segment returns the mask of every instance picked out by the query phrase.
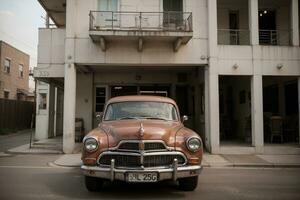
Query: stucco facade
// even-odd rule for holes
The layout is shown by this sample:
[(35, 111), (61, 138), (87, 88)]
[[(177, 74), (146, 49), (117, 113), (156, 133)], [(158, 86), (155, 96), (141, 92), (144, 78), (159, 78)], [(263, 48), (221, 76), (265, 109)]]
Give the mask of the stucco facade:
[[(252, 153), (268, 153), (268, 149), (265, 145), (264, 124), (264, 95), (265, 77), (288, 77), (298, 86), (290, 92), (300, 94), (300, 60), (298, 0), (284, 1), (276, 0), (278, 30), (289, 29), (290, 38), (276, 38), (276, 45), (261, 45), (264, 32), (259, 29), (259, 12), (274, 7), (274, 1), (246, 0), (239, 4), (234, 0), (182, 0), (182, 13), (191, 13), (192, 19), (192, 28), (185, 32), (180, 28), (172, 31), (164, 30), (164, 7), (163, 0), (119, 0), (116, 13), (129, 12), (137, 16), (129, 18), (119, 14), (108, 27), (101, 29), (100, 25), (94, 25), (97, 21), (98, 15), (91, 20), (92, 11), (99, 11), (99, 0), (67, 0), (65, 8), (65, 24), (55, 28), (43, 28), (39, 30), (38, 65), (34, 73), (36, 77), (49, 83), (54, 87), (63, 89), (64, 102), (63, 107), (63, 145), (65, 153), (72, 153), (75, 143), (75, 118), (83, 119), (85, 133), (98, 125), (95, 116), (101, 109), (102, 104), (114, 95), (127, 94), (164, 93), (177, 101), (182, 109), (182, 114), (188, 114), (191, 119), (189, 125), (201, 135), (207, 149), (213, 153), (239, 152)], [(234, 128), (238, 133), (229, 137), (239, 138), (242, 132), (247, 141), (247, 145), (222, 145), (223, 121), (229, 114), (220, 110), (220, 100), (223, 83), (232, 86), (232, 98), (241, 100), (234, 104), (235, 111), (231, 114), (236, 116)], [(239, 26), (233, 29), (228, 25), (228, 13), (234, 9), (239, 15)], [(132, 21), (140, 20), (135, 27), (128, 28)], [(247, 123), (241, 119), (250, 118), (249, 127), (245, 128)], [(155, 12), (152, 16), (145, 16), (140, 13)], [(49, 2), (42, 0), (44, 7), (51, 6)], [(149, 29), (151, 24), (158, 24), (155, 30)], [(40, 123), (49, 125), (52, 121), (48, 119)], [(283, 111), (275, 114), (284, 116), (288, 114)], [(223, 44), (227, 42), (232, 43), (232, 36), (236, 44)], [(117, 29), (113, 29), (113, 23), (118, 23)], [(293, 148), (290, 152), (300, 152)], [(297, 131), (298, 139), (300, 135), (298, 127)], [(299, 111), (297, 122), (299, 127)], [(222, 31), (228, 33), (228, 38)], [(289, 23), (291, 27), (284, 27)], [(246, 78), (241, 81), (241, 76)], [(299, 139), (293, 141), (299, 143)]]

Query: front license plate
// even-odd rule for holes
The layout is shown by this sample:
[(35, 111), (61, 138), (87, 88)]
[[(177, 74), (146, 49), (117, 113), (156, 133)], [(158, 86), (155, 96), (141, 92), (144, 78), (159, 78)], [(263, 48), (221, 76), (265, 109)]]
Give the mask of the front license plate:
[(144, 172), (146, 173), (135, 173), (129, 172), (131, 173), (127, 173), (127, 181), (130, 182), (157, 182), (158, 178), (158, 177), (157, 173), (153, 172), (148, 173)]

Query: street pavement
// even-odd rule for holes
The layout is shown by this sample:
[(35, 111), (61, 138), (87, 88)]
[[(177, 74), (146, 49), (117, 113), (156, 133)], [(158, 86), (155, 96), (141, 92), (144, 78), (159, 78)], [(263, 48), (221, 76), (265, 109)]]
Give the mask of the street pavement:
[(176, 185), (171, 182), (164, 182), (152, 184), (128, 184), (120, 182), (110, 183), (106, 184), (102, 191), (93, 193), (87, 191), (84, 184), (84, 180), (79, 168), (69, 167), (56, 167), (48, 164), (59, 158), (59, 155), (12, 155), (10, 156), (0, 157), (0, 200), (26, 199), (30, 200), (41, 199), (45, 200), (50, 199), (99, 199), (97, 200), (107, 199), (190, 199), (194, 200), (199, 199), (280, 199), (300, 199), (300, 169), (260, 168), (205, 168), (199, 178), (199, 183), (197, 189), (193, 192), (184, 192), (177, 190)]
[[(153, 184), (129, 184), (120, 182), (106, 183), (102, 191), (95, 193), (88, 192), (85, 187), (83, 177), (78, 166), (80, 165), (80, 154), (70, 154), (66, 155), (56, 154), (17, 154), (9, 153), (8, 149), (27, 143), (28, 135), (18, 134), (0, 138), (0, 143), (1, 151), (8, 152), (0, 154), (0, 200), (26, 199), (31, 200), (40, 199), (44, 200), (51, 199), (96, 199), (100, 200), (105, 199), (156, 199), (190, 199), (194, 200), (203, 199), (275, 199), (282, 200), (295, 199), (300, 200), (300, 180), (299, 155), (294, 155), (281, 157), (275, 156), (263, 155), (256, 157), (251, 156), (227, 155), (223, 156), (217, 155), (205, 155), (204, 164), (204, 169), (199, 177), (199, 183), (197, 189), (192, 192), (185, 192), (177, 190), (175, 182), (161, 182)], [(281, 163), (287, 163), (290, 168), (281, 168)], [(278, 161), (277, 168), (272, 167)], [(265, 165), (267, 159), (269, 164)], [(291, 164), (291, 160), (296, 162)]]

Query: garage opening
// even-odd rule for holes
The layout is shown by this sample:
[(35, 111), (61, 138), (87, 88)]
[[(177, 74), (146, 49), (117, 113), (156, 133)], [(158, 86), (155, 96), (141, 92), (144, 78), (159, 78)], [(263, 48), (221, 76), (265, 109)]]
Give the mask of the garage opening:
[(220, 118), (220, 145), (232, 145), (251, 146), (252, 141), (251, 132), (251, 76), (219, 76), (219, 102)]
[(264, 122), (264, 140), (266, 144), (283, 144), (288, 145), (299, 144), (299, 112), (298, 85), (297, 78), (293, 77), (283, 77), (265, 76), (263, 79), (263, 100)]

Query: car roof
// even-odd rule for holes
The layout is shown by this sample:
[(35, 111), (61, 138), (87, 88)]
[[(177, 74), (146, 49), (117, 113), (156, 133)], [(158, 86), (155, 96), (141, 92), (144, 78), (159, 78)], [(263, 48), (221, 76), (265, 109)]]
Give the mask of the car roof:
[(120, 96), (111, 98), (107, 103), (108, 104), (118, 102), (135, 101), (146, 101), (163, 102), (170, 103), (176, 105), (175, 101), (170, 98), (166, 97), (159, 96), (141, 95), (132, 95), (128, 96)]

